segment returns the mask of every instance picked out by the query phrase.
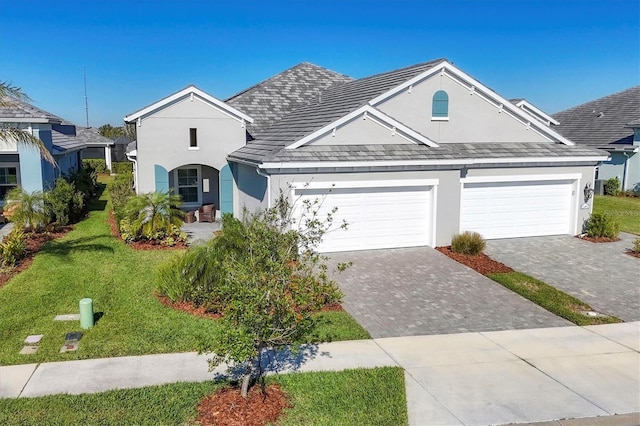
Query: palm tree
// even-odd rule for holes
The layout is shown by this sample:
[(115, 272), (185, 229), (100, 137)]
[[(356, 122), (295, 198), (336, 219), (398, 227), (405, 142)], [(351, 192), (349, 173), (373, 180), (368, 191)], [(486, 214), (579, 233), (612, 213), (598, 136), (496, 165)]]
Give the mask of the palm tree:
[[(34, 148), (38, 150), (42, 158), (54, 165), (56, 164), (54, 158), (41, 140), (25, 130), (4, 125), (0, 125), (0, 142), (5, 142), (12, 141), (16, 143), (20, 146)], [(19, 87), (12, 86), (9, 82), (0, 81), (0, 108), (13, 106), (14, 100), (29, 101), (30, 99)]]
[(156, 192), (145, 194), (141, 194), (132, 198), (125, 208), (125, 215), (130, 221), (134, 233), (149, 238), (158, 232), (168, 234), (172, 226), (181, 227), (185, 213), (180, 209), (181, 201), (180, 196), (168, 192)]

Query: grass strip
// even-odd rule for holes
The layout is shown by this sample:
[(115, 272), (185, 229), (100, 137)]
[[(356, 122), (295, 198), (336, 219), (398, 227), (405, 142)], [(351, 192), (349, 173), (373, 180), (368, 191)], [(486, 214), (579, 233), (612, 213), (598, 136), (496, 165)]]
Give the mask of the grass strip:
[[(0, 399), (0, 424), (7, 425), (53, 424), (58, 425), (117, 425), (130, 424), (143, 425), (192, 424), (196, 417), (196, 407), (201, 399), (225, 384), (209, 381), (201, 383), (180, 383), (136, 389), (117, 390), (95, 394), (75, 395), (58, 395), (32, 398)], [(348, 370), (339, 372), (300, 373), (268, 377), (268, 382), (278, 382), (289, 396), (293, 405), (279, 421), (279, 425), (404, 425), (408, 423), (403, 369), (395, 367)]]
[(613, 217), (620, 225), (620, 230), (626, 232), (640, 235), (640, 197), (599, 196), (594, 196), (593, 213), (605, 213)]
[(486, 276), (542, 307), (547, 310), (580, 326), (623, 322), (619, 319), (611, 316), (589, 316), (581, 312), (593, 311), (593, 309), (587, 304), (574, 297), (559, 290), (537, 279), (517, 271), (505, 273), (491, 273)]

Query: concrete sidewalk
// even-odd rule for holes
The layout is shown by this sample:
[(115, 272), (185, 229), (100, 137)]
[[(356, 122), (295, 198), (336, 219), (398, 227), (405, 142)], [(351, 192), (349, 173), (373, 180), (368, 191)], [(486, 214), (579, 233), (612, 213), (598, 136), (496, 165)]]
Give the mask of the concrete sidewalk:
[[(589, 420), (589, 424), (635, 424), (640, 422), (640, 322), (585, 327), (568, 327), (390, 338), (361, 341), (338, 342), (307, 346), (295, 358), (279, 352), (272, 355), (269, 369), (273, 372), (337, 371), (350, 368), (370, 368), (384, 366), (399, 366), (405, 368), (406, 388), (410, 423), (417, 425), (469, 425), (523, 423), (608, 416)], [(205, 381), (224, 373), (224, 368), (208, 373), (206, 357), (191, 353), (180, 353), (35, 364), (0, 367), (0, 397), (30, 397), (62, 393), (76, 394), (100, 392), (112, 389), (140, 387), (183, 381)]]

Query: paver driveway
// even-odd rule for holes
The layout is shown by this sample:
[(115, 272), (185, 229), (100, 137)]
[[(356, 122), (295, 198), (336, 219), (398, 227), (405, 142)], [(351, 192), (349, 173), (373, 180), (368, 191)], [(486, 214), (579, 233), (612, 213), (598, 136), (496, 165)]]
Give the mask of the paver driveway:
[(632, 247), (632, 242), (637, 236), (621, 232), (620, 241), (611, 243), (593, 243), (567, 235), (557, 236), (508, 239), (488, 241), (485, 252), (491, 257), (515, 269), (537, 278), (589, 304), (596, 311), (615, 316), (626, 322), (640, 320), (640, 259), (625, 254), (625, 249)]
[(331, 264), (352, 260), (353, 266), (335, 277), (345, 295), (343, 306), (374, 338), (419, 335), (534, 328), (572, 325), (568, 322), (554, 315), (485, 277), (428, 247), (351, 252), (329, 254)]

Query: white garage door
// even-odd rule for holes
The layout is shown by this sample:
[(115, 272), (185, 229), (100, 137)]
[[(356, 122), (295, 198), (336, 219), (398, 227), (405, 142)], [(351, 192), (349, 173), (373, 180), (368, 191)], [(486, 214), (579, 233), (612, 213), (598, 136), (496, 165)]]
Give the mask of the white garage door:
[(571, 205), (573, 185), (573, 180), (556, 180), (552, 181), (500, 182), (465, 183), (462, 191), (461, 216), (461, 231), (477, 231), (487, 239), (565, 234), (571, 233), (572, 211)]
[[(295, 189), (296, 202), (295, 215), (300, 216), (302, 201), (308, 201), (320, 200), (319, 218), (326, 218), (326, 214), (336, 207), (338, 211), (334, 214), (333, 229), (326, 233), (318, 250), (322, 252), (331, 252), (430, 245), (431, 241), (431, 226), (432, 186), (410, 186), (406, 187), (384, 187), (313, 189)], [(345, 219), (348, 225), (346, 230), (336, 229)]]

